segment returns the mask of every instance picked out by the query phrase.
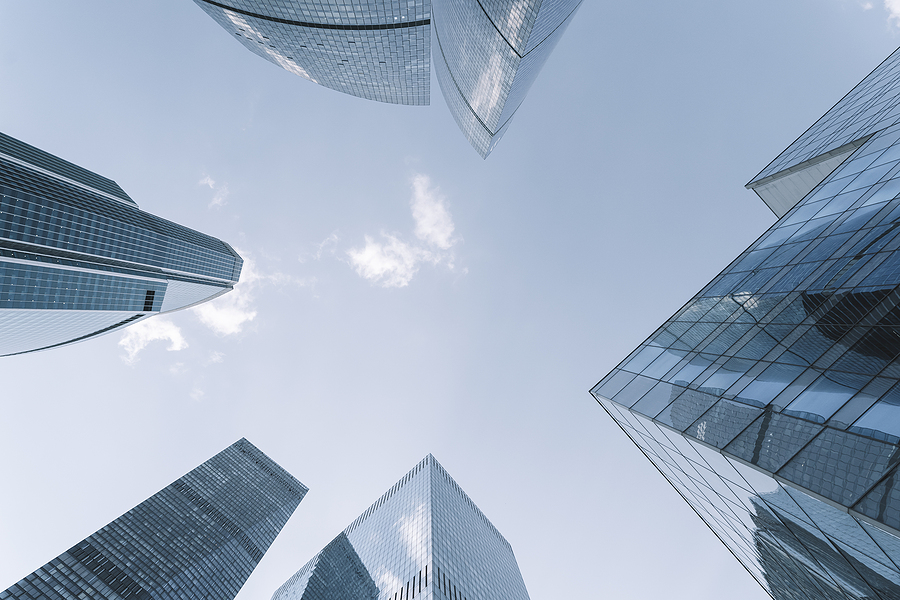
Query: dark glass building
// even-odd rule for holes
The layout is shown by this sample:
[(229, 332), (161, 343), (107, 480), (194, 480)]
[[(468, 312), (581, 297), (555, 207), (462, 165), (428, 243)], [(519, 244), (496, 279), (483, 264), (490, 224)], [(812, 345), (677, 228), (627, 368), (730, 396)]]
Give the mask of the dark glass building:
[(274, 593), (273, 600), (393, 600), (449, 598), (453, 600), (528, 600), (528, 595), (510, 545), (434, 458), (428, 455)]
[(749, 183), (780, 220), (591, 390), (592, 394), (770, 595), (777, 599), (900, 599), (900, 243), (900, 50), (896, 51)]
[(0, 357), (57, 347), (112, 331), (155, 314), (176, 310), (208, 300), (229, 291), (238, 280), (243, 261), (227, 243), (144, 212), (115, 182), (0, 133)]
[(503, 134), (543, 65), (570, 22), (581, 0), (494, 0), (486, 2), (468, 0), (415, 0), (399, 3), (382, 0), (362, 5), (333, 0), (314, 2), (308, 0), (194, 0), (210, 16), (251, 51), (288, 71), (332, 89), (371, 100), (408, 105), (427, 105), (430, 101), (431, 33), (433, 24), (436, 41), (435, 67), (441, 89), (457, 124), (477, 152), (485, 159)]
[(0, 600), (80, 600), (86, 598), (112, 600), (176, 600), (205, 598), (223, 600), (234, 598), (307, 492), (307, 488), (244, 438), (237, 442), (1, 593)]

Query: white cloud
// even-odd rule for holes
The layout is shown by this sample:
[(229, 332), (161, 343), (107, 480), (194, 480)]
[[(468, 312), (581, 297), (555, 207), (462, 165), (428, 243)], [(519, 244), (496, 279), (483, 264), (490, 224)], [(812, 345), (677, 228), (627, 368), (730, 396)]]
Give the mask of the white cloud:
[(333, 255), (335, 252), (335, 246), (340, 239), (336, 232), (333, 232), (323, 241), (315, 245), (315, 252), (311, 253), (304, 253), (298, 257), (299, 262), (304, 263), (310, 258), (314, 260), (320, 260), (322, 256), (326, 253)]
[(133, 364), (137, 359), (138, 354), (153, 341), (165, 340), (169, 342), (168, 351), (179, 351), (189, 346), (184, 338), (179, 327), (164, 318), (156, 317), (143, 320), (127, 328), (124, 332), (118, 344), (125, 350), (126, 355), (121, 358), (128, 364)]
[(171, 374), (176, 375), (187, 372), (187, 368), (183, 362), (178, 362), (170, 366), (169, 370)]
[(452, 238), (454, 226), (451, 216), (444, 204), (444, 199), (436, 188), (432, 188), (430, 178), (425, 175), (417, 175), (412, 179), (413, 196), (411, 202), (412, 214), (416, 223), (415, 230), (416, 237), (425, 242), (444, 250), (448, 249), (456, 242)]
[(892, 23), (895, 25), (900, 26), (900, 0), (884, 0), (884, 8), (888, 13), (888, 22)]
[(860, 6), (861, 6), (863, 10), (871, 10), (874, 6), (872, 2), (864, 1), (866, 2), (860, 2)]
[(227, 183), (217, 187), (215, 181), (209, 175), (205, 175), (198, 183), (198, 185), (204, 185), (215, 191), (213, 198), (208, 205), (208, 209), (218, 208), (227, 204), (226, 200), (229, 194)]
[(207, 365), (215, 363), (220, 363), (224, 362), (225, 353), (217, 351), (213, 351), (207, 361)]
[(884, 5), (885, 9), (888, 13), (888, 20), (895, 25), (900, 26), (900, 0), (884, 0)]
[(276, 272), (266, 274), (258, 271), (254, 260), (242, 251), (235, 249), (244, 259), (240, 280), (231, 291), (214, 300), (201, 304), (191, 309), (200, 321), (219, 335), (229, 335), (241, 332), (245, 324), (255, 319), (258, 314), (254, 303), (256, 290), (263, 285), (282, 285), (290, 283), (301, 285), (309, 285), (308, 281), (295, 279), (288, 275)]
[(195, 387), (190, 393), (191, 399), (197, 402), (201, 401), (205, 395), (205, 393), (202, 389)]
[(450, 269), (454, 269), (454, 255), (450, 250), (457, 241), (453, 236), (455, 227), (450, 214), (437, 188), (432, 187), (429, 177), (425, 175), (416, 175), (412, 180), (412, 196), (410, 204), (415, 226), (414, 234), (423, 244), (418, 245), (405, 242), (396, 235), (382, 232), (383, 241), (379, 242), (366, 234), (364, 248), (352, 248), (346, 251), (351, 264), (360, 276), (383, 287), (406, 287), (417, 272), (421, 263), (446, 264)]
[(347, 251), (350, 261), (359, 275), (384, 287), (406, 287), (418, 269), (418, 263), (429, 254), (421, 249), (409, 245), (392, 235), (381, 232), (382, 236), (388, 241), (385, 245), (374, 240), (369, 236), (365, 236), (365, 247), (361, 249), (352, 248)]

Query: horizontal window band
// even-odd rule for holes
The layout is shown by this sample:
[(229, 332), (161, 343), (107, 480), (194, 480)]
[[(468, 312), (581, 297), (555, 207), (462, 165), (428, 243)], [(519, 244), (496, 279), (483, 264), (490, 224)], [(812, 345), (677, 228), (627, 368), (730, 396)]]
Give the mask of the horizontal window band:
[(384, 24), (362, 25), (348, 25), (306, 22), (296, 21), (258, 14), (237, 8), (232, 7), (210, 0), (202, 0), (204, 3), (247, 16), (278, 23), (304, 27), (323, 29), (356, 31), (397, 29), (404, 28), (416, 27), (430, 24), (430, 19), (426, 19), (415, 21)]

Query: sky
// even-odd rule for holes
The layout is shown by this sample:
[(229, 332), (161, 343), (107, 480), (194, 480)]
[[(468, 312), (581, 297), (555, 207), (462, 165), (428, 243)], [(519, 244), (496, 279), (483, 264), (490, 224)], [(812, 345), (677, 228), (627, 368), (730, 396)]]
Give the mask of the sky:
[(511, 543), (532, 598), (764, 600), (768, 597), (591, 397), (588, 390), (776, 220), (745, 184), (900, 44), (900, 1), (814, 0), (740, 2), (616, 3), (585, 0), (493, 154), (483, 162), (456, 127), (433, 77), (430, 107), (391, 106), (343, 95), (299, 78), (250, 53), (189, 0), (0, 0), (0, 131), (115, 180), (144, 210), (230, 242), (245, 259), (241, 283), (219, 300), (73, 346), (0, 360), (0, 403), (5, 442), (0, 474), (0, 587), (6, 588), (241, 437), (247, 438), (311, 489), (237, 598), (268, 600), (274, 590), (430, 451)]

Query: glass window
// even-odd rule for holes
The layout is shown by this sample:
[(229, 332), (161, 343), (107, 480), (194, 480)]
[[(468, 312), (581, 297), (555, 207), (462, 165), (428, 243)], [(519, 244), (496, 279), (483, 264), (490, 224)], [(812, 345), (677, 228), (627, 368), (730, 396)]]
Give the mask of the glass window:
[(646, 368), (642, 372), (643, 375), (660, 379), (681, 361), (688, 353), (684, 351), (674, 350), (669, 349), (665, 351)]
[(883, 396), (859, 419), (853, 425), (850, 430), (896, 444), (900, 444), (900, 389), (896, 385)]
[(851, 374), (827, 371), (803, 392), (785, 409), (785, 413), (823, 423), (828, 419), (869, 381), (870, 377), (863, 377)]
[(689, 384), (709, 366), (714, 361), (716, 357), (711, 355), (704, 355), (700, 354), (692, 357), (689, 362), (676, 373), (668, 378), (668, 381), (685, 385)]
[(739, 400), (745, 400), (758, 406), (763, 406), (769, 403), (797, 377), (804, 371), (804, 367), (776, 363), (771, 365), (743, 390), (739, 394)]
[(664, 349), (656, 346), (647, 346), (642, 349), (632, 358), (620, 368), (625, 369), (634, 373), (640, 373), (654, 360), (663, 353)]

